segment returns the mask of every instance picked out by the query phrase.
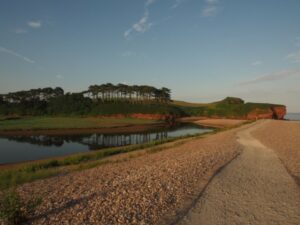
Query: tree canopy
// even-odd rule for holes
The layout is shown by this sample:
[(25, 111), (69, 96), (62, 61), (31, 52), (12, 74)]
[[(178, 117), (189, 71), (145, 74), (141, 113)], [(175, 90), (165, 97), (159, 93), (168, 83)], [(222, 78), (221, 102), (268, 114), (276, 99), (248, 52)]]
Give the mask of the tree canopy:
[(142, 102), (152, 101), (163, 102), (169, 102), (171, 97), (170, 93), (172, 93), (170, 89), (164, 87), (160, 89), (151, 86), (145, 85), (132, 85), (120, 84), (114, 85), (110, 83), (98, 85), (93, 85), (89, 86), (88, 90), (82, 93), (87, 94), (95, 100), (100, 101), (120, 101), (120, 100), (124, 101), (137, 102), (137, 101)]
[(18, 91), (0, 95), (0, 114), (5, 115), (11, 114), (18, 115), (41, 115), (48, 114), (52, 115), (65, 114), (83, 115), (92, 114), (107, 114), (144, 113), (166, 113), (173, 107), (168, 104), (171, 100), (171, 90), (165, 87), (159, 89), (152, 86), (144, 85), (133, 85), (119, 84), (115, 85), (107, 82), (106, 84), (94, 85), (89, 86), (87, 90), (77, 93), (65, 93), (61, 87), (52, 88), (50, 87)]

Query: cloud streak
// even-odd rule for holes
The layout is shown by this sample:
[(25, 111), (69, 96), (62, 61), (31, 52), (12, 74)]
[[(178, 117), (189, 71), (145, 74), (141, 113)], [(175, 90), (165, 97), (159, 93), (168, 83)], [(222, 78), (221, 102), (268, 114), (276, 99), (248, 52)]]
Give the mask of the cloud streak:
[(157, 1), (155, 0), (147, 0), (145, 3), (145, 10), (143, 15), (139, 21), (135, 23), (128, 29), (123, 33), (124, 38), (127, 39), (133, 34), (131, 33), (144, 33), (150, 29), (153, 24), (154, 23), (149, 22), (149, 20), (150, 14), (148, 9), (150, 5), (154, 4)]
[(14, 33), (18, 34), (22, 34), (27, 33), (27, 30), (22, 28), (16, 28), (14, 31)]
[(295, 63), (300, 63), (300, 51), (297, 52), (293, 53), (292, 53), (286, 56), (286, 59), (290, 60), (290, 62)]
[(131, 28), (130, 28), (124, 32), (124, 36), (127, 40), (132, 33), (133, 32), (140, 33), (144, 33), (151, 28), (152, 24), (153, 23), (149, 22), (149, 12), (146, 10), (142, 18), (137, 22), (133, 24)]
[(147, 0), (145, 4), (145, 7), (147, 7), (154, 3), (155, 3), (156, 0)]
[(186, 1), (187, 0), (176, 0), (175, 2), (171, 7), (171, 9), (175, 9), (176, 8)]
[(275, 73), (273, 73), (265, 75), (255, 78), (254, 79), (245, 81), (238, 83), (238, 85), (246, 85), (257, 84), (266, 82), (270, 82), (274, 81), (287, 79), (291, 77), (296, 77), (300, 76), (300, 70), (286, 70), (288, 71), (283, 71)]
[(0, 52), (2, 52), (16, 57), (28, 63), (34, 64), (35, 62), (35, 61), (25, 56), (21, 55), (21, 54), (14, 51), (0, 46)]
[(218, 8), (219, 0), (205, 0), (205, 4), (204, 8), (203, 8), (201, 13), (202, 17), (211, 17), (216, 16), (219, 11), (219, 6)]
[(42, 27), (42, 22), (38, 20), (36, 21), (28, 21), (27, 25), (32, 28), (37, 29)]

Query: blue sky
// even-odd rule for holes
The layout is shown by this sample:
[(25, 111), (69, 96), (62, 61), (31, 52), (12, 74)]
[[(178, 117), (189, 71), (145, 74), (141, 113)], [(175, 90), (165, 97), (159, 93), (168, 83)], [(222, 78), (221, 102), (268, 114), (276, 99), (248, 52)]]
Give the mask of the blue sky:
[(287, 105), (290, 112), (300, 112), (300, 0), (294, 0), (131, 0), (1, 0), (0, 15), (0, 93), (24, 89), (49, 86), (61, 86), (67, 91), (77, 91), (86, 89), (90, 84), (110, 82), (114, 83), (147, 84), (159, 87), (165, 86), (171, 88), (173, 98), (183, 100), (197, 102), (206, 102), (218, 100), (228, 96), (238, 96), (248, 101), (280, 103)]

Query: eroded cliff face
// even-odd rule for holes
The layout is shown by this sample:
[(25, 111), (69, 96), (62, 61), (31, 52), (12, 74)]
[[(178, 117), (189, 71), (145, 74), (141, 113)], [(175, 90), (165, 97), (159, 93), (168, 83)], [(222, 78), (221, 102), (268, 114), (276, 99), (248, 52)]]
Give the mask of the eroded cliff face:
[(282, 120), (286, 114), (286, 107), (284, 106), (274, 106), (276, 107), (271, 107), (268, 109), (256, 109), (247, 114), (247, 118), (248, 120), (265, 119), (275, 119)]
[(286, 114), (286, 107), (284, 106), (280, 107), (274, 107), (272, 108), (273, 114), (273, 118), (276, 119), (284, 119), (284, 117)]

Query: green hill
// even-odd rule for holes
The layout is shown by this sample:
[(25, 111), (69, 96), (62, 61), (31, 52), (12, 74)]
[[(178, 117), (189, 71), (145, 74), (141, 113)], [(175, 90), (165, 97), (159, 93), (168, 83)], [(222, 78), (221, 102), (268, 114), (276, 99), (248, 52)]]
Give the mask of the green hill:
[(267, 113), (274, 107), (284, 107), (286, 106), (276, 104), (260, 103), (245, 103), (242, 99), (234, 97), (228, 97), (220, 101), (211, 103), (203, 104), (198, 104), (194, 103), (190, 104), (185, 102), (175, 101), (171, 104), (180, 108), (186, 115), (191, 116), (215, 117), (230, 118), (246, 118), (248, 114), (254, 111), (259, 111), (260, 114)]

